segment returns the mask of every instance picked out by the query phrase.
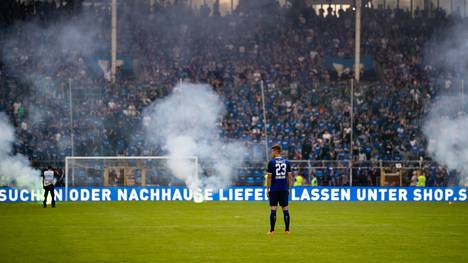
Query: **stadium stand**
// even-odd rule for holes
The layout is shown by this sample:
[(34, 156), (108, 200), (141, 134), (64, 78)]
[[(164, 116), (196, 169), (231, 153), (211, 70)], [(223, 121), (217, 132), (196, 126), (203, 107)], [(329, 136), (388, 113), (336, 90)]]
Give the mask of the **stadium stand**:
[[(409, 178), (413, 169), (423, 168), (428, 178), (428, 185), (446, 186), (456, 175), (431, 161), (424, 151), (426, 143), (419, 124), (426, 111), (425, 107), (440, 90), (455, 88), (456, 77), (449, 72), (437, 71), (436, 66), (423, 62), (423, 49), (433, 36), (463, 18), (456, 14), (446, 15), (442, 8), (430, 12), (367, 8), (363, 10), (362, 56), (366, 67), (361, 71), (363, 82), (355, 89), (354, 112), (354, 136), (351, 150), (350, 105), (350, 80), (354, 73), (347, 64), (354, 51), (354, 14), (351, 8), (334, 12), (321, 10), (317, 13), (310, 7), (297, 8), (275, 5), (259, 10), (238, 8), (234, 13), (221, 16), (206, 6), (194, 10), (180, 2), (148, 8), (143, 3), (123, 6), (118, 53), (124, 65), (120, 68), (116, 84), (111, 85), (102, 70), (95, 67), (99, 54), (86, 57), (76, 52), (71, 42), (66, 53), (67, 60), (62, 60), (63, 56), (52, 56), (46, 62), (41, 55), (42, 49), (60, 29), (53, 26), (59, 21), (75, 21), (84, 14), (88, 19), (80, 21), (84, 27), (108, 27), (110, 12), (106, 6), (82, 6), (76, 3), (62, 7), (43, 2), (35, 7), (13, 1), (1, 1), (1, 10), (10, 9), (0, 15), (0, 39), (13, 33), (27, 44), (21, 45), (0, 40), (3, 53), (0, 62), (0, 110), (6, 111), (17, 128), (18, 143), (14, 150), (25, 154), (40, 165), (41, 161), (61, 164), (65, 156), (71, 155), (69, 85), (72, 85), (74, 155), (160, 155), (162, 150), (146, 146), (141, 135), (126, 127), (138, 127), (148, 122), (141, 116), (145, 106), (169, 93), (179, 81), (210, 83), (225, 100), (226, 116), (220, 125), (225, 138), (241, 139), (248, 144), (261, 144), (264, 134), (260, 89), (260, 79), (265, 84), (269, 143), (280, 143), (289, 159), (310, 161), (314, 169), (299, 165), (301, 173), (316, 175), (321, 185), (348, 185), (347, 164), (353, 157), (356, 185), (379, 185), (379, 162), (394, 162), (409, 163), (405, 176)], [(241, 171), (238, 184), (263, 184), (263, 169), (259, 167)], [(30, 34), (28, 21), (37, 21), (45, 30)], [(97, 44), (110, 42), (109, 35), (98, 33), (94, 40)], [(102, 50), (109, 50), (108, 44), (102, 44)]]

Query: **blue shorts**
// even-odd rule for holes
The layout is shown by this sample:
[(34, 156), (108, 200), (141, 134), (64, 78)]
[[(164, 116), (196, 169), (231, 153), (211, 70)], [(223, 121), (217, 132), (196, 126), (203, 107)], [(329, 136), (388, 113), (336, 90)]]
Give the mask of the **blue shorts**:
[(282, 207), (288, 206), (288, 203), (289, 191), (271, 191), (270, 193), (269, 200), (270, 206), (277, 206), (278, 204)]

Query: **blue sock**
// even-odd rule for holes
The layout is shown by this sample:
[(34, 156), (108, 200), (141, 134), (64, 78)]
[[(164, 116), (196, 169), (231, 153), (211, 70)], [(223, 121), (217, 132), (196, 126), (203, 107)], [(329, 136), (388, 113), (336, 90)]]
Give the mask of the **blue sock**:
[(271, 210), (270, 217), (270, 232), (274, 231), (276, 220), (276, 210)]
[(289, 211), (288, 210), (284, 210), (283, 212), (285, 225), (285, 231), (289, 231), (290, 219)]

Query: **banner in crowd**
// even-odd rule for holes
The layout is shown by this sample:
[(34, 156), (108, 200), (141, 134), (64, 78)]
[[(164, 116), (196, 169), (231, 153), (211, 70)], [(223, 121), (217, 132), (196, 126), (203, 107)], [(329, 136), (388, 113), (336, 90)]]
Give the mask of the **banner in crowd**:
[[(329, 71), (332, 76), (340, 78), (344, 75), (348, 75), (349, 76), (354, 69), (354, 64), (355, 60), (354, 57), (348, 58), (342, 58), (330, 56), (327, 56), (325, 60)], [(362, 56), (360, 61), (361, 69), (364, 73), (363, 77), (366, 77), (375, 73), (374, 70), (373, 60), (371, 56)]]
[[(263, 187), (233, 187), (222, 189), (205, 189), (197, 191), (192, 191), (184, 187), (85, 187), (81, 188), (55, 188), (56, 201), (180, 201), (268, 201), (267, 190)], [(346, 201), (413, 202), (427, 202), (440, 201), (463, 202), (467, 201), (467, 188), (427, 188), (403, 187), (399, 188), (381, 187), (295, 187), (290, 190), (289, 198), (292, 202), (301, 201)], [(43, 200), (43, 190), (30, 190), (5, 187), (0, 189), (0, 202), (37, 202)]]
[[(111, 81), (111, 57), (107, 54), (95, 54), (97, 55), (85, 58), (85, 61), (90, 69), (98, 75), (102, 75), (106, 80)], [(124, 72), (133, 72), (133, 61), (131, 57), (120, 56), (118, 53), (118, 58), (116, 61), (116, 66)]]

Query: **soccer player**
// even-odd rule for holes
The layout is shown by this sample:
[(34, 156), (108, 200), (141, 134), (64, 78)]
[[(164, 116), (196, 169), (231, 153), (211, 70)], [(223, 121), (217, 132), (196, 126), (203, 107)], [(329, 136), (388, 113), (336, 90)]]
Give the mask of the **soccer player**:
[(268, 189), (268, 194), (270, 206), (270, 230), (267, 234), (273, 234), (275, 229), (276, 217), (276, 212), (278, 204), (282, 207), (285, 225), (285, 233), (289, 233), (290, 218), (288, 206), (289, 187), (292, 185), (292, 175), (290, 166), (288, 160), (281, 157), (281, 145), (274, 145), (272, 148), (272, 160), (268, 163), (267, 174), (267, 181), (266, 186)]
[(45, 189), (44, 196), (43, 207), (46, 208), (47, 198), (50, 191), (50, 193), (52, 201), (52, 206), (54, 209), (55, 205), (55, 197), (54, 190), (55, 178), (57, 174), (50, 165), (46, 170), (44, 170), (41, 176), (43, 180), (43, 185), (44, 191)]

